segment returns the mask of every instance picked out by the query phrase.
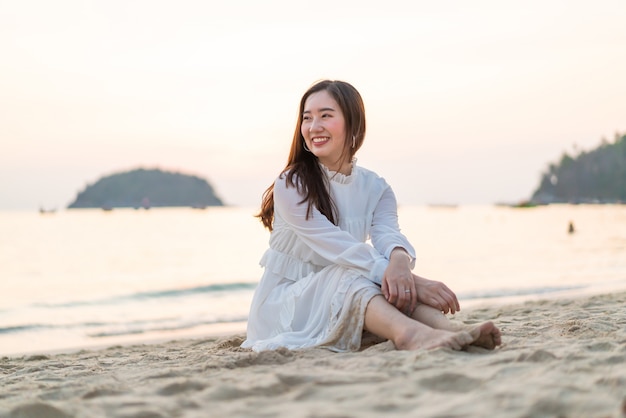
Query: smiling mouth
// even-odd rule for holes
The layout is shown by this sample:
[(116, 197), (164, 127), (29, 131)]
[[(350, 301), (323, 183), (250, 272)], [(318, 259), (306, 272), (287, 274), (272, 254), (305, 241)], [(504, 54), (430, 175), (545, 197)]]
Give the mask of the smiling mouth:
[(312, 138), (313, 145), (314, 144), (321, 144), (326, 142), (331, 138), (327, 137), (314, 137), (316, 138)]

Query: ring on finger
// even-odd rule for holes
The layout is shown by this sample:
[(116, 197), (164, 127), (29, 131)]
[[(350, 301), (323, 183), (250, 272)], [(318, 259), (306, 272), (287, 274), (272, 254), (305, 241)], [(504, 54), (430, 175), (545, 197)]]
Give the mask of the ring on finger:
[(411, 290), (409, 289), (405, 289), (404, 292), (407, 293), (411, 293)]

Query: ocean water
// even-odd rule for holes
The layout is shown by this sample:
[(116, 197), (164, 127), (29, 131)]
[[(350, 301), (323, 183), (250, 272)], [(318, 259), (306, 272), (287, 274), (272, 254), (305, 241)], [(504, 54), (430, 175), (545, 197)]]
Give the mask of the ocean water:
[[(269, 235), (253, 216), (256, 208), (219, 207), (203, 210), (179, 208), (58, 211), (51, 214), (32, 212), (0, 212), (0, 355), (63, 350), (244, 331), (251, 299), (262, 272), (258, 262), (266, 248)], [(443, 281), (458, 294), (462, 309), (483, 304), (491, 305), (535, 299), (626, 290), (626, 205), (551, 205), (524, 209), (490, 206), (431, 207), (425, 206), (402, 206), (399, 211), (401, 227), (416, 248), (418, 256), (416, 274)], [(575, 233), (568, 233), (568, 223), (573, 222)]]

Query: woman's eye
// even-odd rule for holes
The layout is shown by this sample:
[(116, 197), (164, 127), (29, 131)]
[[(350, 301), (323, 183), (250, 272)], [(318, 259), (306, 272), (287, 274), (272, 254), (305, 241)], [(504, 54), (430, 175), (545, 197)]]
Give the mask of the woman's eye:
[(309, 116), (303, 116), (302, 120), (305, 121), (307, 121), (311, 119), (311, 117)]

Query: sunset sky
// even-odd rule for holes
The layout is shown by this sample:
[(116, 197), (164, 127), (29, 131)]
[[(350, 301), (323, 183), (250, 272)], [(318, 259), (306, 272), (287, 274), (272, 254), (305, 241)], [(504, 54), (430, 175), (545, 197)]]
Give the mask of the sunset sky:
[(209, 180), (223, 200), (230, 205), (257, 205), (263, 191), (285, 165), (301, 95), (316, 79), (329, 78), (349, 81), (361, 92), (367, 108), (368, 130), (358, 163), (383, 175), (395, 190), (400, 204), (450, 203), (483, 204), (518, 201), (528, 197), (537, 186), (541, 172), (565, 152), (595, 148), (603, 137), (611, 141), (617, 132), (626, 134), (626, 3), (622, 0), (571, 1), (539, 0), (512, 2), (491, 0), (457, 1), (370, 1), (364, 0), (300, 2), (288, 0), (118, 0), (0, 0), (0, 209), (65, 208), (81, 190), (104, 175), (140, 167), (156, 167), (198, 175)]

